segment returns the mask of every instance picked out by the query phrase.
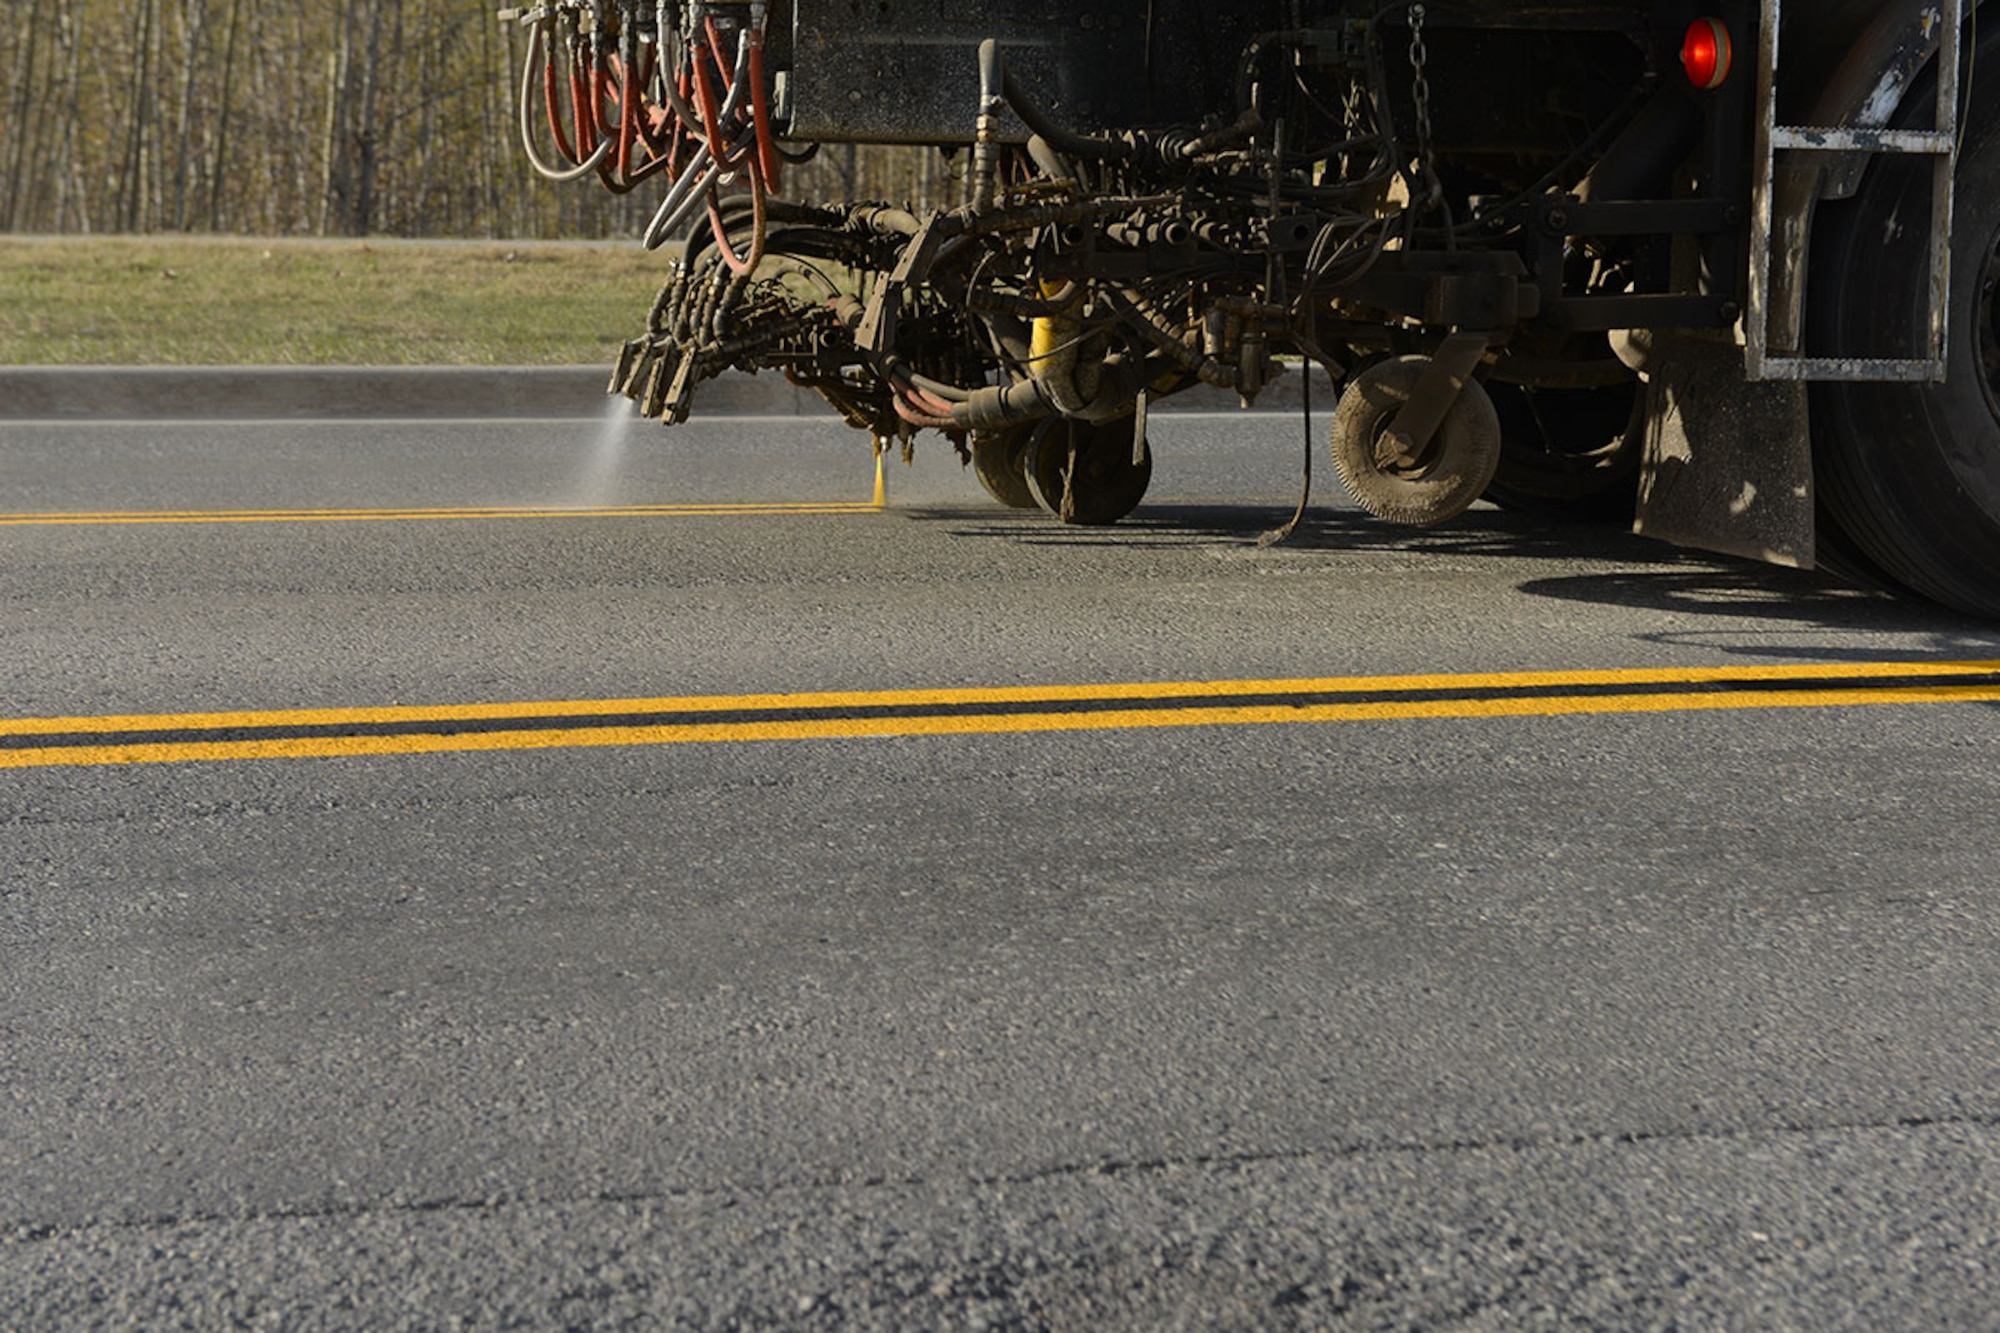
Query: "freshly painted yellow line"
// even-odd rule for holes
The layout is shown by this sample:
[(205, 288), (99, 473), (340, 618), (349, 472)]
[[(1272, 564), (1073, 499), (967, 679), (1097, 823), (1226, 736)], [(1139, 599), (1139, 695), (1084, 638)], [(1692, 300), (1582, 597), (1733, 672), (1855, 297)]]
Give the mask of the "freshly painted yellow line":
[(1806, 691), (1772, 695), (1759, 692), (1677, 695), (1595, 696), (1258, 707), (1204, 707), (1076, 713), (1005, 714), (610, 727), (441, 735), (366, 736), (35, 749), (0, 751), (0, 768), (237, 759), (366, 756), (607, 746), (1128, 729), (1250, 724), (1512, 717), (1959, 702), (2000, 702), (2000, 687), (1944, 687)]
[(352, 725), (607, 716), (654, 712), (733, 712), (843, 708), (894, 708), (1215, 698), (1252, 696), (1700, 684), (1721, 681), (1768, 682), (1957, 676), (2000, 672), (2000, 661), (1894, 662), (1257, 679), (647, 697), (594, 700), (149, 714), (0, 719), (0, 736)]
[[(468, 706), (34, 719), (0, 723), (0, 735), (119, 733), (271, 727), (629, 714), (652, 707), (679, 712), (1031, 702), (1059, 705), (1049, 711), (595, 726), (537, 730), (201, 741), (0, 749), (0, 768), (271, 758), (398, 755), (622, 745), (983, 734), (1287, 723), (1484, 718), (2000, 701), (2000, 682), (1866, 685), (1870, 678), (1910, 678), (1992, 672), (1996, 663), (1875, 663), (1826, 666), (1356, 678), (1308, 681), (1187, 682), (985, 690), (901, 691)], [(1448, 698), (1256, 705), (1202, 704), (1168, 708), (1068, 711), (1058, 706), (1067, 701), (1319, 693), (1330, 689), (1392, 692), (1717, 681), (1780, 682), (1799, 679), (1852, 680), (1854, 685), (1821, 688), (1452, 699)]]
[(870, 502), (803, 502), (795, 503), (736, 503), (571, 507), (501, 507), (467, 508), (197, 511), (152, 511), (0, 514), (0, 526), (111, 526), (115, 525), (346, 522), (632, 517), (680, 517), (867, 514), (881, 511), (883, 506)]

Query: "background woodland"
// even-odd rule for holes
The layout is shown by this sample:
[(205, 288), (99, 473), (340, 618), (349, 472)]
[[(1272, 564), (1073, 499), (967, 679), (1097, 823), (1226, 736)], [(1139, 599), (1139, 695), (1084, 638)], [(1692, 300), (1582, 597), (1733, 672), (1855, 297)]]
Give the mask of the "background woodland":
[[(198, 232), (276, 236), (623, 238), (640, 232), (658, 200), (649, 188), (615, 199), (589, 181), (556, 186), (537, 179), (521, 157), (514, 98), (527, 38), (522, 28), (496, 21), (493, 5), (463, 0), (300, 0), (280, 6), (233, 0), (0, 0), (0, 232), (51, 234)], [(834, 147), (786, 177), (790, 196), (923, 201), (952, 188), (938, 153), (905, 149)]]

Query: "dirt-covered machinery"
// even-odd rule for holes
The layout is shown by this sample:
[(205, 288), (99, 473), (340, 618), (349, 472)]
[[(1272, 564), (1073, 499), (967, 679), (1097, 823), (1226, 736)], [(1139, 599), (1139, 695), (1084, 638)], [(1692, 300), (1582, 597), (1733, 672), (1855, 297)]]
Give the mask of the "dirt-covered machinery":
[[(1832, 565), (1988, 616), (2000, 610), (2000, 9), (1982, 43), (1975, 3), (1931, 0), (1573, 0), (1569, 3), (1379, 3), (1375, 0), (796, 0), (726, 3), (561, 0), (501, 17), (529, 25), (519, 128), (538, 171), (658, 197), (645, 245), (673, 244), (673, 262), (641, 334), (624, 348), (611, 385), (669, 423), (686, 419), (705, 380), (725, 370), (781, 370), (880, 441), (935, 429), (958, 445), (995, 498), (1089, 524), (1116, 521), (1140, 503), (1150, 474), (1148, 404), (1197, 384), (1251, 398), (1302, 362), (1323, 366), (1339, 387), (1331, 450), (1343, 484), (1373, 514), (1404, 525), (1446, 522), (1480, 497), (1548, 516), (1634, 514), (1641, 532), (1786, 563)], [(949, 206), (789, 196), (786, 171), (826, 144), (909, 144), (943, 151), (951, 165)]]

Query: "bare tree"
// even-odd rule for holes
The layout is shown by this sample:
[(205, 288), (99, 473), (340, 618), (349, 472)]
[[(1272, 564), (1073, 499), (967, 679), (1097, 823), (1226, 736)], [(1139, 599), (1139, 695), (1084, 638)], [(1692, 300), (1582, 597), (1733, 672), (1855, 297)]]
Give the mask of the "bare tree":
[[(609, 197), (586, 181), (559, 187), (539, 179), (519, 161), (513, 100), (525, 34), (462, 0), (302, 0), (281, 7), (217, 0), (0, 0), (0, 231), (143, 231), (162, 228), (266, 233), (631, 236), (642, 229), (666, 184), (663, 178), (623, 198)], [(963, 187), (958, 175), (921, 150), (842, 146), (788, 172), (789, 194), (947, 203)]]
[(179, 56), (181, 63), (174, 133), (176, 150), (172, 155), (172, 182), (168, 224), (173, 230), (186, 230), (188, 223), (189, 170), (199, 168), (200, 162), (191, 151), (200, 76), (203, 70), (202, 48), (207, 26), (208, 9), (207, 0), (183, 0), (178, 13), (180, 28)]
[(234, 107), (233, 96), (241, 13), (241, 0), (230, 0), (220, 77), (220, 86), (208, 172), (209, 180), (208, 227), (212, 231), (221, 229), (223, 188), (229, 147), (229, 134)]
[(154, 82), (158, 0), (140, 0), (132, 6), (132, 31), (130, 49), (136, 58), (125, 86), (128, 100), (121, 106), (125, 135), (117, 187), (118, 228), (127, 232), (145, 230), (149, 224), (148, 207), (153, 162), (150, 137), (154, 115)]

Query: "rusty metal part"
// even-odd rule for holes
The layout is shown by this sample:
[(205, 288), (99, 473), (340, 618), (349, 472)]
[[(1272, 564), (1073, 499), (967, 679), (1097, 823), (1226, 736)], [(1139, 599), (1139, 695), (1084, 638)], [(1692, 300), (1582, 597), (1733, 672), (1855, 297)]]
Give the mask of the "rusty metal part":
[(1390, 423), (1378, 443), (1378, 455), (1401, 467), (1414, 466), (1432, 443), (1437, 432), (1461, 394), (1472, 382), (1472, 375), (1494, 339), (1491, 332), (1460, 332), (1447, 337), (1428, 359), (1407, 400)]

